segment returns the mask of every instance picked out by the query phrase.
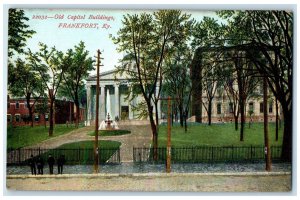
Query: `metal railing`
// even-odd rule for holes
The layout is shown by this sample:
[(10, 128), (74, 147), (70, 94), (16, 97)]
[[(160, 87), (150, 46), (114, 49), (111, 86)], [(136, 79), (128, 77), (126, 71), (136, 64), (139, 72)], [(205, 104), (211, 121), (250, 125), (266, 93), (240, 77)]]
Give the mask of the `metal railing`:
[[(75, 165), (94, 164), (94, 149), (85, 149), (81, 148), (71, 149), (58, 148), (58, 149), (34, 148), (21, 148), (17, 149), (7, 149), (7, 165), (25, 165), (28, 163), (28, 159), (33, 155), (34, 157), (41, 156), (46, 164), (49, 153), (54, 157), (56, 161), (60, 155), (64, 155), (66, 162), (65, 164), (71, 165)], [(99, 163), (103, 164), (107, 163), (108, 164), (120, 164), (120, 148), (104, 149), (100, 148), (99, 153)]]
[[(242, 147), (234, 146), (218, 147), (202, 146), (197, 147), (171, 147), (171, 161), (174, 163), (184, 163), (223, 162), (243, 162), (265, 160), (265, 152), (263, 146), (252, 146)], [(158, 155), (157, 160), (154, 160), (154, 154), (153, 156), (154, 149), (145, 147), (139, 148), (133, 147), (133, 162), (145, 162), (164, 163), (166, 160), (166, 148), (157, 148)], [(281, 146), (271, 146), (271, 152), (272, 160), (280, 160), (281, 156)]]

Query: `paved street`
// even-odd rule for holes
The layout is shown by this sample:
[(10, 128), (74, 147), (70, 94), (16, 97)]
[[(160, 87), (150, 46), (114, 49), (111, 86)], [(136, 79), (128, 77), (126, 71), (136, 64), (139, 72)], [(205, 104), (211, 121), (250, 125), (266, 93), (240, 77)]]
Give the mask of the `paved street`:
[(76, 191), (80, 190), (89, 191), (143, 191), (147, 192), (168, 191), (212, 192), (289, 192), (291, 189), (291, 177), (290, 173), (232, 173), (225, 174), (223, 173), (206, 174), (200, 173), (192, 173), (188, 174), (176, 173), (168, 174), (162, 173), (129, 174), (124, 175), (112, 174), (101, 174), (95, 175), (91, 174), (87, 175), (47, 175), (34, 177), (30, 175), (10, 175), (7, 179), (7, 187), (9, 191), (18, 190), (38, 190), (47, 191), (51, 190), (58, 191)]

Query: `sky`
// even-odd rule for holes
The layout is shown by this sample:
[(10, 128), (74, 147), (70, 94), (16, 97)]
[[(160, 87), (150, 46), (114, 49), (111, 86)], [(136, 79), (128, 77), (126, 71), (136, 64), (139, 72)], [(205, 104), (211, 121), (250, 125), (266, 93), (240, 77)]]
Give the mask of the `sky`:
[[(127, 13), (131, 14), (143, 12), (154, 12), (147, 10), (111, 10), (89, 9), (24, 9), (26, 16), (30, 19), (27, 23), (33, 31), (37, 32), (27, 42), (27, 48), (30, 48), (33, 52), (38, 51), (38, 43), (41, 42), (47, 44), (49, 48), (55, 46), (57, 49), (65, 52), (68, 49), (72, 48), (81, 41), (85, 42), (86, 48), (89, 52), (91, 57), (95, 57), (97, 49), (101, 50), (103, 59), (100, 63), (104, 65), (100, 70), (102, 72), (114, 69), (114, 66), (118, 66), (118, 60), (122, 57), (122, 53), (118, 53), (116, 49), (117, 47), (109, 37), (109, 35), (116, 36), (118, 31), (122, 26), (123, 15)], [(199, 21), (205, 16), (216, 17), (215, 12), (209, 11), (183, 11), (192, 14), (191, 18), (193, 18)], [(91, 74), (95, 74), (94, 70)]]

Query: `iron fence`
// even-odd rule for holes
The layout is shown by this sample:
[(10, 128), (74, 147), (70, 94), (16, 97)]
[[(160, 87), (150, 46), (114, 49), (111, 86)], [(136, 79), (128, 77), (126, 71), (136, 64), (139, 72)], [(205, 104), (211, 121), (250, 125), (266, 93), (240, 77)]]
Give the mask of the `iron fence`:
[[(171, 161), (174, 163), (187, 163), (220, 162), (236, 162), (257, 161), (265, 159), (265, 151), (263, 146), (252, 146), (242, 147), (234, 146), (218, 147), (201, 146), (197, 147), (175, 147), (171, 148)], [(133, 147), (133, 162), (151, 162), (164, 163), (166, 160), (166, 148), (157, 148), (157, 158), (158, 159), (154, 160), (154, 148), (146, 148), (148, 147), (137, 148)], [(281, 156), (281, 146), (271, 146), (271, 154), (272, 160), (280, 160)]]
[[(25, 165), (28, 163), (28, 159), (33, 155), (34, 157), (41, 156), (46, 164), (48, 156), (50, 153), (56, 161), (60, 155), (64, 155), (66, 162), (65, 164), (73, 165), (90, 164), (94, 163), (94, 149), (85, 149), (81, 148), (71, 149), (58, 148), (58, 149), (34, 148), (21, 148), (17, 149), (7, 149), (7, 165)], [(100, 148), (99, 153), (99, 163), (103, 164), (107, 163), (108, 164), (116, 164), (120, 163), (120, 148), (104, 149)]]

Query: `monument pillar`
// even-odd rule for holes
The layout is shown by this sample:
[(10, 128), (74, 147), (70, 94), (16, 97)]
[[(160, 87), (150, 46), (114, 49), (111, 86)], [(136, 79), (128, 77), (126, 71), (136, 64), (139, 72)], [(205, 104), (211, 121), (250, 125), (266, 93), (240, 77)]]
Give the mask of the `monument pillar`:
[(89, 85), (87, 85), (87, 121), (86, 125), (89, 126), (91, 125), (91, 119), (92, 105), (91, 106), (92, 102), (91, 91), (91, 86)]
[(100, 97), (99, 102), (100, 100), (99, 104), (100, 110), (99, 114), (100, 112), (100, 117), (98, 118), (102, 121), (103, 119), (104, 121), (106, 116), (104, 115), (106, 114), (105, 111), (105, 85), (100, 85), (101, 90), (100, 91)]
[(114, 85), (115, 93), (115, 117), (118, 117), (120, 120), (120, 110), (119, 112), (120, 108), (119, 93), (119, 83), (115, 83)]
[(130, 92), (129, 100), (128, 104), (129, 112), (129, 118), (131, 121), (134, 117), (133, 112), (133, 108), (132, 110), (133, 106), (132, 103), (134, 102), (131, 100), (133, 96), (133, 87), (132, 89), (133, 85), (129, 84), (131, 85), (128, 85)]

